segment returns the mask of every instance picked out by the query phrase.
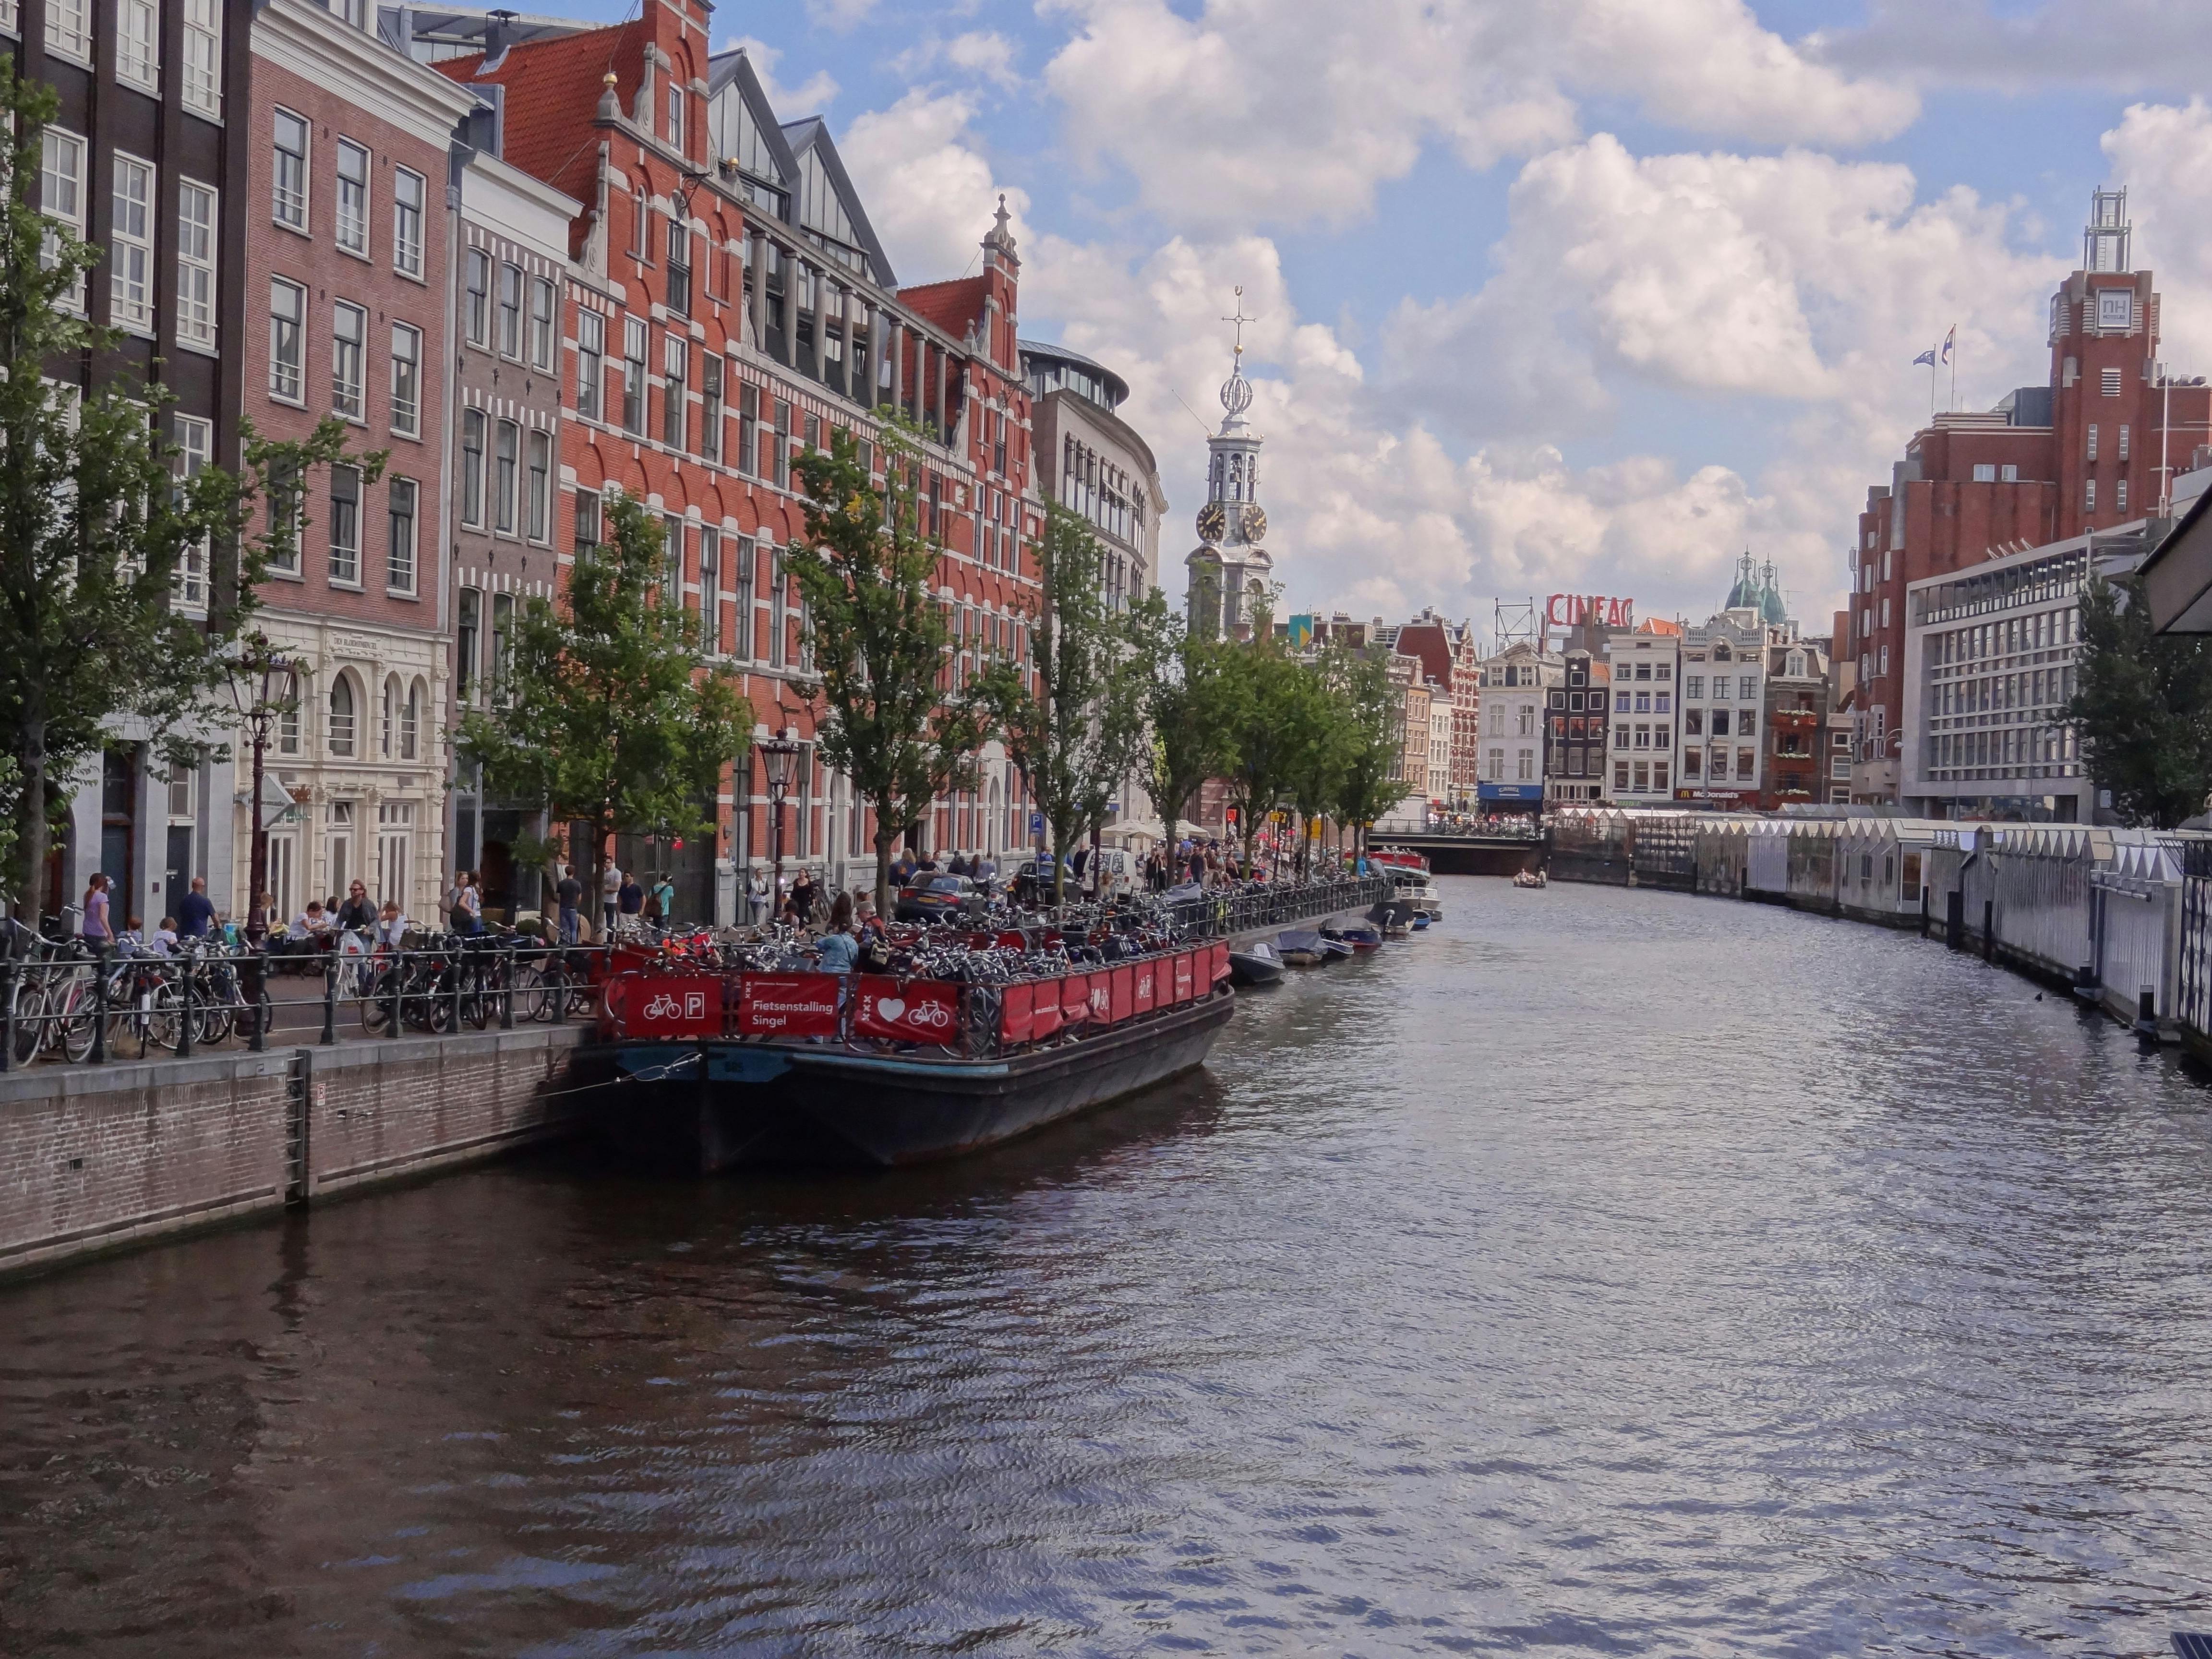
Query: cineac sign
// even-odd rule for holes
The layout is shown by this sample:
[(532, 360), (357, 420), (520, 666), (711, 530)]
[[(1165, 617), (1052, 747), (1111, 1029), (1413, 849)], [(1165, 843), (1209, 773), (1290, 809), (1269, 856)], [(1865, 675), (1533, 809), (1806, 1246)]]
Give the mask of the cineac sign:
[(1634, 627), (1634, 601), (1631, 599), (1592, 595), (1554, 593), (1547, 598), (1547, 621), (1554, 626), (1571, 627), (1589, 623), (1612, 628), (1630, 629)]

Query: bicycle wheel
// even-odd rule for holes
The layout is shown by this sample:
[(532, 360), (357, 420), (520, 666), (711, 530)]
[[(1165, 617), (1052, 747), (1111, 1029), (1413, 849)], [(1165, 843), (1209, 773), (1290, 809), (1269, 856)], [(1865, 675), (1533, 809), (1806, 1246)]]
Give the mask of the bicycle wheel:
[(521, 1022), (540, 1022), (551, 1020), (555, 1005), (555, 992), (538, 963), (532, 962), (515, 963), (510, 972), (510, 988), (507, 994), (515, 1000), (515, 1018)]
[(169, 1051), (178, 1048), (183, 1025), (182, 1003), (175, 987), (165, 982), (154, 987), (149, 1000), (138, 1013), (143, 1022), (142, 1054), (148, 1044)]
[(360, 1019), (364, 1031), (372, 1036), (383, 1035), (390, 1030), (392, 1013), (392, 969), (368, 976), (359, 1006)]
[(12, 990), (14, 1030), (12, 1062), (19, 1066), (29, 1063), (47, 1037), (47, 977), (42, 973), (27, 973), (19, 978)]
[(80, 1064), (89, 1057), (101, 1018), (98, 1007), (98, 983), (91, 973), (73, 974), (61, 990), (58, 1041), (66, 1059)]

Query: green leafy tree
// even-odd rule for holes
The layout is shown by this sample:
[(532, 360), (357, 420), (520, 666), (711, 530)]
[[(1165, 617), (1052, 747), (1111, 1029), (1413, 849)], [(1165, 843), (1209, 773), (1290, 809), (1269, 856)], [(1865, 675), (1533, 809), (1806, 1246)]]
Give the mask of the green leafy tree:
[(1104, 586), (1105, 552), (1083, 517), (1053, 502), (1037, 550), (1041, 596), (1029, 616), (1030, 664), (995, 664), (987, 687), (1004, 726), (1008, 750), (1029, 785), (1049, 834), (1054, 864), (1054, 902), (1065, 899), (1066, 859), (1092, 827), (1102, 823), (1115, 790), (1146, 758), (1149, 691), (1158, 678), (1158, 652), (1164, 608), (1158, 595), (1149, 595), (1131, 611), (1116, 611)]
[(1252, 640), (1238, 646), (1228, 659), (1239, 684), (1232, 762), (1224, 774), (1231, 802), (1237, 809), (1243, 860), (1249, 868), (1261, 820), (1289, 798), (1302, 767), (1313, 763), (1314, 746), (1325, 742), (1328, 717), (1327, 690), (1313, 670), (1290, 655), (1267, 629), (1257, 629)]
[(1366, 826), (1395, 804), (1403, 787), (1393, 777), (1400, 751), (1398, 729), (1403, 692), (1390, 682), (1385, 653), (1349, 651), (1331, 655), (1327, 671), (1337, 690), (1341, 711), (1343, 750), (1329, 810), (1340, 825), (1352, 830), (1355, 856), (1364, 854)]
[(2130, 823), (2169, 829), (2204, 811), (2212, 787), (2212, 638), (2154, 635), (2139, 581), (2131, 576), (2117, 582), (2092, 581), (2080, 603), (2082, 638), (2075, 691), (2062, 716), (2077, 732), (2083, 759), (2098, 787), (2112, 792), (2114, 808)]
[(811, 452), (795, 463), (804, 495), (806, 536), (792, 543), (785, 557), (803, 598), (815, 673), (798, 689), (817, 712), (817, 742), (824, 763), (849, 778), (856, 795), (875, 811), (876, 897), (879, 913), (889, 915), (891, 847), (904, 827), (919, 821), (947, 790), (975, 787), (977, 752), (996, 732), (988, 677), (958, 689), (949, 686), (948, 623), (930, 591), (944, 550), (921, 529), (917, 455), (910, 428), (888, 418), (882, 430), (886, 484), (878, 489), (856, 439), (846, 433), (833, 434), (830, 450)]
[(460, 722), (459, 751), (481, 769), (483, 789), (517, 805), (544, 811), (557, 823), (588, 825), (589, 844), (567, 851), (599, 884), (612, 836), (665, 830), (679, 835), (710, 833), (714, 801), (725, 772), (749, 739), (752, 713), (732, 671), (702, 661), (699, 617), (664, 586), (664, 530), (658, 516), (629, 496), (611, 497), (605, 511), (606, 541), (578, 553), (561, 604), (533, 598), (520, 617), (487, 708), (469, 711)]
[[(245, 430), (245, 477), (211, 466), (182, 478), (179, 451), (161, 437), (168, 395), (112, 355), (116, 332), (88, 324), (76, 307), (105, 252), (44, 216), (34, 207), (45, 129), (57, 108), (53, 89), (0, 69), (0, 103), (11, 138), (0, 151), (0, 702), (12, 765), (3, 785), (15, 833), (1, 879), (27, 924), (39, 921), (52, 823), (69, 789), (126, 717), (143, 726), (164, 748), (182, 751), (187, 731), (227, 726), (228, 661), (256, 607), (254, 590), (272, 553), (294, 544), (304, 522), (300, 505), (311, 471), (345, 454), (343, 426), (328, 421), (306, 442), (269, 441)], [(93, 391), (46, 377), (90, 364)], [(265, 495), (274, 505), (253, 534), (254, 502)], [(380, 458), (347, 458), (373, 471)]]
[(1237, 671), (1238, 647), (1187, 629), (1183, 621), (1160, 610), (1146, 613), (1153, 636), (1146, 649), (1158, 669), (1147, 690), (1147, 787), (1170, 841), (1178, 820), (1188, 817), (1204, 783), (1229, 771), (1237, 758), (1236, 736), (1242, 725), (1246, 681)]

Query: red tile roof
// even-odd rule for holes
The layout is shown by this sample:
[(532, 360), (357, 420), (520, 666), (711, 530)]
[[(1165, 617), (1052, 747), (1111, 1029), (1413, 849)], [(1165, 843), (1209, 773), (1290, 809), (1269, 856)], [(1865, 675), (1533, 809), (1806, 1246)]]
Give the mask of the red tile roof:
[(1442, 623), (1414, 623), (1400, 627), (1395, 648), (1402, 654), (1417, 657), (1421, 660), (1424, 678), (1447, 685), (1450, 684), (1452, 656), (1449, 642)]
[(898, 289), (898, 298), (922, 319), (957, 341), (964, 337), (972, 321), (980, 325), (985, 307), (988, 279), (980, 276)]
[(497, 70), (477, 80), (482, 53), (440, 61), (432, 67), (464, 84), (495, 83), (504, 87), (503, 160), (587, 204), (594, 198), (597, 167), (594, 121), (607, 72), (617, 74), (617, 94), (626, 110), (636, 94), (649, 24), (641, 18), (623, 25), (514, 46)]
[(1647, 618), (1635, 631), (1657, 636), (1680, 636), (1685, 632), (1682, 625), (1674, 622), (1656, 618)]

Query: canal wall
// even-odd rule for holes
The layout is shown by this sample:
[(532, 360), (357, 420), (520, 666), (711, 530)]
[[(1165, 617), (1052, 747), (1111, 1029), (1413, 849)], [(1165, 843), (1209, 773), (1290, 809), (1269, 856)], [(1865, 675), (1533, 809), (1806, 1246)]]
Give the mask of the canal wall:
[(546, 1026), (472, 1035), (397, 1039), (99, 1066), (41, 1066), (0, 1075), (0, 1277), (39, 1270), (149, 1239), (485, 1158), (579, 1127), (582, 1097), (564, 1086), (568, 1059), (589, 1028)]

